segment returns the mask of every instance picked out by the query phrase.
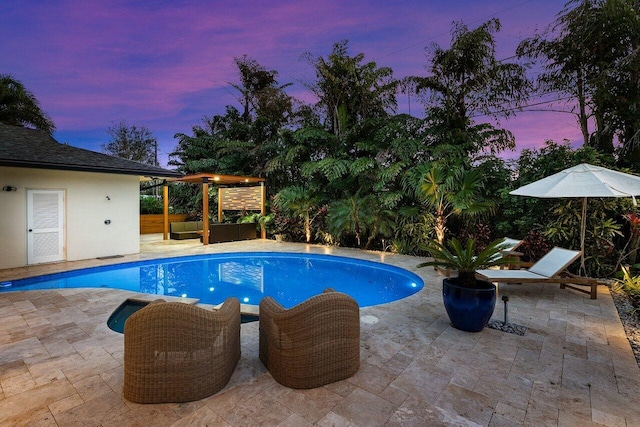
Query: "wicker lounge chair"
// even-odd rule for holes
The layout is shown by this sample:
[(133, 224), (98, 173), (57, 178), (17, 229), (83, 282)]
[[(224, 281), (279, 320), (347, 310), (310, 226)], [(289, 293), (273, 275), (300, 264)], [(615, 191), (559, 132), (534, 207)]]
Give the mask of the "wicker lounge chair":
[(124, 325), (124, 381), (123, 394), (127, 400), (138, 403), (157, 403), (182, 402), (198, 400), (213, 394), (222, 389), (228, 382), (240, 357), (240, 306), (237, 299), (229, 297), (218, 310), (209, 310), (180, 302), (152, 303), (131, 315)]
[[(555, 247), (527, 270), (500, 270), (486, 269), (476, 271), (477, 277), (491, 282), (508, 283), (559, 283), (561, 288), (568, 287), (578, 291), (590, 294), (592, 300), (597, 298), (597, 286), (599, 283), (598, 279), (577, 276), (564, 270), (581, 256), (581, 252)], [(577, 288), (573, 285), (589, 286), (590, 289)]]
[(285, 309), (270, 297), (263, 298), (260, 304), (260, 358), (276, 381), (290, 388), (303, 389), (314, 388), (350, 377), (358, 371), (360, 363), (360, 331), (359, 308), (355, 300), (346, 294), (327, 289), (321, 294), (313, 297), (290, 309)]

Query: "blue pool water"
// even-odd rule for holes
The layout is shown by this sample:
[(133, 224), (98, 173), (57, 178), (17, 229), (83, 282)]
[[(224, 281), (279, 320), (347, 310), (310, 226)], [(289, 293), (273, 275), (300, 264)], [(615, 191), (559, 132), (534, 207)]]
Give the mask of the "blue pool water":
[(257, 305), (264, 296), (271, 296), (287, 309), (321, 292), (328, 287), (351, 295), (362, 307), (380, 304), (404, 298), (417, 292), (424, 286), (422, 279), (415, 274), (400, 268), (380, 263), (328, 255), (248, 252), (177, 257), (110, 265), (12, 281), (0, 282), (0, 292), (68, 288), (89, 288), (104, 287), (152, 294), (196, 298), (206, 304), (218, 304), (232, 296), (238, 298), (241, 303)]

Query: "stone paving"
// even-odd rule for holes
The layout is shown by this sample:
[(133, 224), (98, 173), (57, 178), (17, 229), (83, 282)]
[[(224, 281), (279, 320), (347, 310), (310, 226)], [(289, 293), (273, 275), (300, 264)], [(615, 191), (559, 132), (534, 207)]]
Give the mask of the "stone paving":
[[(134, 426), (138, 425), (281, 426), (440, 426), (640, 426), (640, 373), (607, 287), (600, 287), (597, 301), (587, 295), (553, 285), (500, 285), (499, 294), (510, 296), (509, 317), (512, 322), (528, 327), (524, 337), (487, 328), (479, 333), (463, 333), (450, 326), (441, 298), (441, 278), (430, 268), (417, 269), (420, 258), (393, 254), (259, 240), (203, 246), (194, 241), (163, 241), (156, 235), (144, 236), (140, 254), (113, 260), (95, 260), (0, 270), (0, 281), (89, 266), (172, 255), (242, 251), (278, 251), (327, 253), (390, 263), (418, 273), (426, 282), (423, 291), (400, 301), (361, 309), (361, 369), (352, 378), (312, 390), (292, 390), (275, 382), (258, 359), (258, 322), (242, 324), (242, 356), (229, 384), (221, 392), (200, 401), (181, 404), (139, 405), (122, 399), (123, 365), (123, 336), (106, 328), (108, 315), (133, 292), (105, 289), (69, 289), (0, 293), (0, 426)], [(503, 319), (502, 304), (499, 300), (493, 319)]]

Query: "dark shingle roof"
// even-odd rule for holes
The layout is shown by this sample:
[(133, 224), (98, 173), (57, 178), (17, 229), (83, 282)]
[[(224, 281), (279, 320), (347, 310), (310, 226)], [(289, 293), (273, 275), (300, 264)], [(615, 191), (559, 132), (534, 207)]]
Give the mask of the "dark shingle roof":
[(159, 177), (177, 177), (182, 175), (178, 172), (123, 159), (59, 143), (47, 132), (14, 126), (7, 125), (0, 123), (0, 166), (24, 167), (48, 169), (68, 170)]

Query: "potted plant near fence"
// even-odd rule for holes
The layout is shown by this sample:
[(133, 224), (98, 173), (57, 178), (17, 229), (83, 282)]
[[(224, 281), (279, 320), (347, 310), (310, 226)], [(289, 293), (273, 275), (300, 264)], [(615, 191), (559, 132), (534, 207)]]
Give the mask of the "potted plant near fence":
[(443, 299), (445, 308), (453, 326), (458, 329), (470, 332), (479, 332), (486, 326), (494, 311), (496, 300), (496, 287), (491, 283), (476, 279), (476, 270), (509, 263), (509, 259), (501, 257), (501, 251), (504, 247), (501, 239), (491, 242), (484, 250), (476, 252), (475, 239), (468, 239), (464, 247), (457, 239), (453, 238), (445, 245), (435, 240), (427, 243), (423, 248), (434, 257), (433, 261), (422, 263), (417, 267), (434, 266), (458, 271), (457, 277), (443, 278)]

